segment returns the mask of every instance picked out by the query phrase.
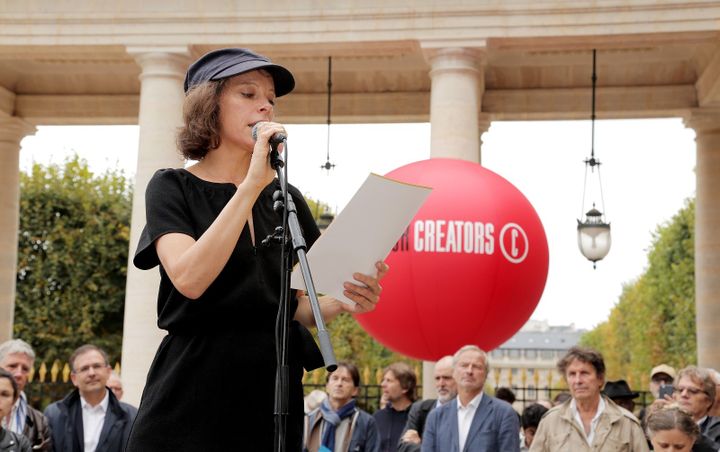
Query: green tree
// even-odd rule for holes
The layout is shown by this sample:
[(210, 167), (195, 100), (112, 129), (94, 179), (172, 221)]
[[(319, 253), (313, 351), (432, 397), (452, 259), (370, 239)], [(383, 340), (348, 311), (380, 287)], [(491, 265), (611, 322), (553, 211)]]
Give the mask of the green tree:
[(584, 335), (582, 342), (601, 351), (605, 355), (608, 379), (627, 378), (633, 386), (646, 386), (650, 369), (661, 361), (681, 368), (696, 361), (694, 266), (694, 222), (695, 202), (690, 200), (669, 222), (658, 227), (654, 235), (652, 245), (648, 255), (648, 267), (638, 279), (625, 285), (617, 305), (613, 308), (607, 321)]
[(91, 172), (86, 161), (75, 156), (61, 165), (53, 164), (45, 166), (35, 163), (29, 173), (20, 173), (21, 188), (17, 284), (14, 335), (31, 343), (39, 357), (47, 362), (57, 359), (65, 361), (76, 347), (85, 343), (93, 343), (107, 350), (112, 361), (119, 359), (121, 348), (131, 205), (131, 184), (121, 171), (110, 171), (96, 176)]

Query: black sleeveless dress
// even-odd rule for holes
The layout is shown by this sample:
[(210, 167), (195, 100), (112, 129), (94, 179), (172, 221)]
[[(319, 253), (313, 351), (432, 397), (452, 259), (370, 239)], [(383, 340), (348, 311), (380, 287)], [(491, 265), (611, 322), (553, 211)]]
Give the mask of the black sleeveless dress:
[[(131, 432), (127, 450), (131, 452), (180, 451), (188, 452), (237, 451), (272, 451), (274, 442), (275, 326), (281, 279), (279, 245), (263, 246), (259, 242), (281, 224), (281, 215), (272, 210), (272, 194), (279, 187), (276, 180), (261, 192), (252, 210), (252, 215), (257, 246), (253, 246), (249, 230), (246, 225), (226, 266), (202, 296), (196, 300), (189, 300), (177, 291), (160, 264), (161, 281), (157, 303), (158, 326), (169, 332), (160, 345), (149, 372), (138, 413)], [(236, 191), (235, 185), (204, 181), (183, 169), (158, 170), (149, 183), (146, 192), (147, 223), (142, 233), (133, 263), (141, 270), (160, 265), (153, 242), (165, 233), (184, 233), (197, 240), (212, 223)], [(301, 378), (303, 365), (308, 369), (322, 366), (322, 358), (308, 330), (293, 320), (290, 331), (290, 396), (286, 451), (301, 449), (303, 411)], [(289, 187), (308, 246), (318, 238), (319, 232), (306, 203), (297, 189)], [(291, 305), (291, 318), (298, 305), (293, 293)]]

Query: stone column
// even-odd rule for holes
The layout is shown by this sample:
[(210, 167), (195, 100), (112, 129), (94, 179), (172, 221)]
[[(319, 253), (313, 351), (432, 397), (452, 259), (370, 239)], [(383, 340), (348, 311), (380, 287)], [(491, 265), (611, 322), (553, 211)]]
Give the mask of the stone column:
[(12, 338), (14, 314), (17, 262), (18, 229), (19, 223), (19, 158), (20, 142), (25, 136), (35, 133), (36, 128), (19, 118), (7, 116), (0, 112), (0, 184), (2, 188), (0, 192), (0, 343)]
[(423, 375), (421, 383), (422, 385), (422, 399), (428, 399), (437, 398), (437, 392), (435, 387), (434, 378), (434, 370), (436, 362), (432, 361), (423, 361)]
[(697, 155), (696, 170), (695, 254), (695, 287), (698, 366), (720, 369), (720, 293), (720, 199), (718, 195), (720, 191), (720, 109), (700, 109), (693, 112), (685, 123), (696, 131), (696, 151)]
[(123, 336), (122, 371), (125, 393), (125, 401), (135, 405), (139, 403), (149, 367), (164, 333), (157, 326), (157, 295), (159, 283), (159, 273), (157, 269), (142, 271), (134, 267), (132, 261), (141, 232), (145, 224), (145, 190), (149, 180), (157, 169), (171, 167), (183, 167), (183, 162), (176, 148), (176, 130), (182, 124), (183, 82), (188, 63), (187, 47), (175, 48), (128, 48), (128, 52), (134, 56), (141, 69), (140, 79), (141, 83), (139, 121), (140, 126), (137, 171), (135, 177), (131, 223), (130, 250), (128, 265)]
[(431, 65), (430, 77), (432, 81), (430, 107), (431, 135), (431, 157), (459, 158), (478, 163), (480, 162), (480, 136), (489, 126), (489, 119), (486, 115), (480, 118), (481, 100), (484, 90), (483, 53), (479, 50), (463, 48), (443, 48), (428, 50), (426, 54)]
[[(431, 65), (431, 83), (430, 118), (431, 126), (431, 158), (456, 158), (481, 163), (481, 136), (490, 126), (489, 114), (481, 114), (481, 99), (484, 92), (483, 53), (479, 50), (463, 48), (444, 48), (440, 49), (427, 49), (425, 54)], [(437, 398), (434, 384), (434, 370), (435, 362), (423, 361), (423, 398)]]

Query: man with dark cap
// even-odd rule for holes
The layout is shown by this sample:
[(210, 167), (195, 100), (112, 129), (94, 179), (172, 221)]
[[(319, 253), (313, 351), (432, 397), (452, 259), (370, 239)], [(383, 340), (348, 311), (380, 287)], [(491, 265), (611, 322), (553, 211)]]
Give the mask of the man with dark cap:
[(631, 390), (628, 383), (623, 379), (615, 381), (610, 381), (606, 382), (603, 393), (605, 395), (618, 405), (632, 413), (634, 413), (635, 405), (634, 399), (638, 397), (639, 393)]

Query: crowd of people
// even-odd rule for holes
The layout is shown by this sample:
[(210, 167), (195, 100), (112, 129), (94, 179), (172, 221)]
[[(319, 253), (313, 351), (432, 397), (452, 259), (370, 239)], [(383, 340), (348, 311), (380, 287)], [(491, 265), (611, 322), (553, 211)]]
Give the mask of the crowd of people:
[[(302, 451), (307, 452), (347, 451), (386, 452), (461, 452), (649, 451), (720, 452), (720, 374), (714, 370), (689, 366), (677, 371), (664, 363), (652, 369), (649, 389), (656, 400), (637, 412), (634, 401), (639, 395), (625, 380), (605, 381), (606, 368), (601, 353), (588, 348), (572, 347), (556, 366), (567, 384), (568, 391), (561, 393), (552, 401), (540, 400), (525, 405), (521, 412), (514, 409), (515, 396), (509, 388), (496, 388), (493, 395), (487, 394), (485, 384), (490, 368), (487, 354), (476, 346), (468, 345), (436, 362), (433, 376), (437, 398), (416, 400), (417, 377), (410, 366), (399, 361), (384, 369), (381, 385), (384, 404), (373, 414), (364, 411), (355, 400), (361, 389), (360, 372), (351, 362), (340, 362), (336, 370), (327, 374), (325, 392), (313, 391), (306, 399)], [(29, 404), (25, 389), (36, 357), (32, 347), (19, 338), (0, 344), (0, 452), (13, 451), (73, 452), (77, 451), (120, 452), (126, 450), (129, 436), (137, 412), (136, 408), (122, 401), (122, 381), (112, 370), (106, 352), (94, 345), (82, 345), (70, 356), (71, 380), (75, 388), (65, 398), (49, 404), (42, 413)]]
[[(670, 365), (662, 364), (652, 369), (649, 389), (656, 399), (649, 406), (637, 411), (634, 400), (640, 393), (633, 391), (625, 380), (605, 381), (606, 370), (602, 354), (589, 348), (573, 347), (556, 365), (569, 390), (559, 393), (552, 401), (540, 400), (527, 404), (520, 413), (514, 409), (515, 396), (510, 388), (496, 388), (493, 397), (484, 391), (489, 368), (488, 355), (476, 346), (468, 345), (437, 362), (434, 371), (437, 399), (415, 400), (416, 377), (408, 366), (395, 363), (385, 369), (381, 385), (385, 405), (371, 416), (360, 409), (351, 395), (359, 391), (359, 375), (353, 364), (341, 363), (338, 371), (349, 385), (339, 400), (333, 374), (329, 374), (325, 400), (319, 408), (307, 407), (304, 451), (362, 451), (481, 452), (530, 451), (535, 452), (580, 451), (668, 451), (701, 452), (720, 451), (720, 374), (713, 370), (689, 366), (677, 372)], [(316, 392), (307, 399), (318, 400)]]
[(118, 375), (114, 374), (105, 351), (91, 343), (79, 347), (69, 358), (70, 376), (74, 389), (64, 398), (49, 404), (42, 413), (29, 404), (25, 390), (35, 359), (34, 349), (28, 343), (20, 339), (13, 339), (0, 345), (0, 445), (0, 452), (12, 451), (17, 452), (39, 451), (46, 452), (123, 452), (126, 448), (128, 437), (137, 412), (135, 407), (120, 401), (122, 397), (122, 383)]

